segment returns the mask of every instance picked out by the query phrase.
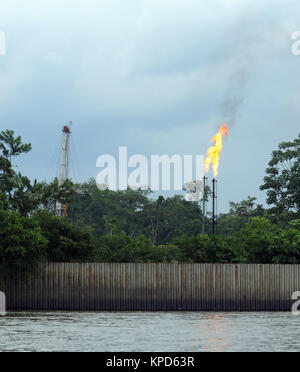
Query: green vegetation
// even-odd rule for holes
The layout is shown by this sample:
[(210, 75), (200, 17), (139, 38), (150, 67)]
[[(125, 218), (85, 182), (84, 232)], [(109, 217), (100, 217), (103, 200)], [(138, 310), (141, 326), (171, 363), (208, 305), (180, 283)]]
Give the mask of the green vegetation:
[[(23, 144), (21, 138), (15, 136), (13, 131), (6, 130), (0, 133), (0, 272), (13, 272), (20, 269), (31, 270), (40, 261), (66, 262), (181, 262), (214, 263), (300, 263), (300, 137), (294, 141), (280, 144), (279, 149), (273, 152), (261, 190), (266, 190), (269, 209), (257, 204), (256, 199), (251, 197), (238, 203), (231, 202), (229, 213), (220, 215), (218, 221), (218, 235), (211, 235), (211, 216), (207, 216), (205, 222), (207, 234), (202, 234), (202, 218), (201, 203), (185, 201), (183, 197), (177, 195), (166, 199), (161, 196), (156, 200), (150, 197), (150, 192), (129, 190), (116, 192), (98, 189), (94, 180), (75, 186), (70, 180), (60, 187), (57, 180), (49, 184), (32, 182), (26, 177), (16, 172), (13, 164), (15, 157), (28, 153), (31, 149), (31, 144)], [(63, 219), (55, 216), (55, 207), (56, 201), (69, 204), (69, 219)]]

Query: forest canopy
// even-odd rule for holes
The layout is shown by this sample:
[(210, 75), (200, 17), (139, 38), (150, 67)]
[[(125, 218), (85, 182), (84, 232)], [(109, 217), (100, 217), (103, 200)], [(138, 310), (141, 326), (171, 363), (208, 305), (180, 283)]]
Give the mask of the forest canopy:
[[(204, 219), (205, 234), (202, 229), (203, 216), (202, 211), (202, 202), (191, 202), (178, 195), (166, 198), (162, 196), (154, 199), (150, 191), (136, 190), (117, 191), (99, 190), (94, 179), (82, 184), (74, 184), (69, 180), (60, 186), (57, 179), (50, 183), (34, 181), (16, 171), (15, 162), (17, 157), (26, 155), (31, 149), (31, 145), (23, 143), (21, 137), (10, 130), (0, 131), (0, 266), (2, 270), (10, 272), (24, 268), (30, 270), (39, 262), (47, 261), (58, 262), (153, 262), (238, 263), (300, 263), (300, 136), (292, 142), (282, 142), (273, 153), (260, 189), (266, 191), (268, 208), (258, 204), (255, 197), (249, 197), (239, 202), (230, 202), (230, 212), (218, 216), (218, 233), (213, 236), (211, 228), (211, 217), (208, 213)], [(56, 202), (68, 205), (68, 218), (57, 217), (55, 213)]]

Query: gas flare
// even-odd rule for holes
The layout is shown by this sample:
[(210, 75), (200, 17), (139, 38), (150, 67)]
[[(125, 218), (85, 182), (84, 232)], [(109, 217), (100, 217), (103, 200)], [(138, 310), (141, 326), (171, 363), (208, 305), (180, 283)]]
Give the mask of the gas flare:
[(216, 178), (218, 174), (219, 160), (220, 156), (223, 146), (223, 136), (227, 136), (229, 135), (228, 128), (226, 124), (224, 124), (219, 130), (218, 134), (215, 135), (211, 140), (211, 142), (215, 142), (215, 145), (209, 148), (207, 152), (207, 156), (205, 162), (205, 173), (209, 173), (208, 172), (212, 163), (213, 173), (214, 171), (214, 177)]

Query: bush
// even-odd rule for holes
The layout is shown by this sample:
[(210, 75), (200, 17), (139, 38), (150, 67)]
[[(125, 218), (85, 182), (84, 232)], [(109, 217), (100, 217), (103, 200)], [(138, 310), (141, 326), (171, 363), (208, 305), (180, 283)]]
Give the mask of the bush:
[(248, 253), (248, 263), (260, 263), (269, 264), (273, 263), (278, 264), (293, 264), (300, 263), (300, 232), (294, 228), (282, 229), (272, 224), (268, 219), (255, 217), (242, 229), (237, 233), (235, 235), (235, 241), (240, 243)]
[(21, 270), (27, 272), (33, 270), (37, 263), (45, 260), (46, 256), (47, 239), (43, 236), (38, 223), (35, 219), (22, 216), (15, 212), (0, 210), (0, 262), (1, 272), (8, 276), (18, 272)]
[(211, 236), (203, 234), (196, 235), (198, 236), (191, 237), (184, 235), (173, 240), (173, 243), (178, 246), (184, 261), (186, 262), (209, 263), (242, 263), (247, 261), (247, 253), (245, 249), (231, 238), (229, 238), (218, 236)]
[(47, 238), (48, 243), (46, 248), (47, 258), (49, 261), (56, 262), (86, 262), (94, 259), (95, 251), (95, 241), (91, 230), (87, 227), (80, 227), (70, 223), (66, 220), (55, 216), (45, 211), (39, 211), (36, 215), (41, 227), (43, 235)]

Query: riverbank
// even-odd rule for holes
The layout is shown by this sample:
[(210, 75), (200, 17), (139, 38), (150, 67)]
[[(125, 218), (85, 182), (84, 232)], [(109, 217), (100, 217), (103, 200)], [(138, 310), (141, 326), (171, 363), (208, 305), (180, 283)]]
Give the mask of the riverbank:
[(26, 280), (16, 277), (6, 282), (0, 281), (0, 290), (6, 294), (7, 309), (11, 311), (290, 311), (293, 303), (292, 294), (300, 289), (300, 265), (193, 264), (141, 264), (131, 263), (127, 264), (93, 263), (82, 264), (70, 263), (48, 263), (40, 266), (36, 273)]

